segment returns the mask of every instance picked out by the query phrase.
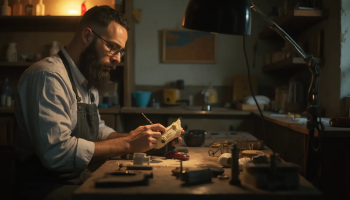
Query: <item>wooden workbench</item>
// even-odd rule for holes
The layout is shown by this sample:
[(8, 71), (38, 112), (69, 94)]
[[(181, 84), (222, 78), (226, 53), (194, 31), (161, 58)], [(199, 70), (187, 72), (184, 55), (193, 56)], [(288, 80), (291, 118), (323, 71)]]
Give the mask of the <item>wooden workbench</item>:
[[(312, 183), (324, 193), (324, 199), (341, 200), (346, 199), (350, 199), (350, 134), (350, 128), (331, 127), (325, 122), (325, 130), (321, 139), (322, 149), (318, 153), (320, 165), (322, 167), (317, 167), (313, 170), (318, 173), (317, 179)], [(265, 111), (264, 114), (265, 121), (267, 126), (268, 134), (264, 134), (262, 122), (260, 115), (256, 112), (251, 113), (247, 119), (246, 118), (237, 130), (249, 132), (257, 138), (264, 141), (266, 145), (280, 155), (285, 161), (295, 163), (302, 167), (300, 174), (304, 176), (306, 159), (305, 155), (308, 132), (306, 125), (287, 120), (282, 117), (271, 116), (271, 113)], [(314, 136), (319, 136), (316, 132)]]
[[(110, 199), (133, 199), (174, 198), (189, 199), (198, 197), (202, 199), (225, 198), (246, 199), (260, 198), (277, 199), (309, 199), (307, 200), (315, 199), (319, 200), (322, 196), (321, 192), (315, 188), (300, 175), (300, 188), (288, 191), (281, 191), (271, 192), (254, 188), (242, 181), (242, 187), (233, 186), (229, 184), (229, 180), (220, 180), (216, 178), (212, 178), (212, 183), (203, 184), (195, 186), (181, 186), (182, 182), (173, 176), (171, 171), (179, 166), (179, 161), (162, 157), (155, 157), (155, 159), (149, 164), (153, 166), (153, 177), (148, 186), (138, 186), (122, 188), (95, 188), (94, 184), (94, 180), (103, 176), (107, 173), (118, 170), (118, 164), (123, 162), (124, 166), (132, 164), (132, 160), (110, 160), (106, 162), (97, 170), (91, 176), (83, 185), (74, 192), (73, 199), (77, 200)], [(218, 162), (218, 157), (212, 157), (208, 155), (208, 150), (214, 148), (204, 147), (185, 147), (189, 149), (190, 161), (183, 161), (183, 167), (193, 169), (204, 166), (216, 166), (221, 167)], [(239, 133), (236, 137), (247, 139), (257, 139), (248, 133)], [(230, 168), (225, 168), (225, 174), (231, 176)], [(271, 153), (271, 150), (265, 149), (264, 153)], [(211, 143), (209, 140), (204, 143)]]

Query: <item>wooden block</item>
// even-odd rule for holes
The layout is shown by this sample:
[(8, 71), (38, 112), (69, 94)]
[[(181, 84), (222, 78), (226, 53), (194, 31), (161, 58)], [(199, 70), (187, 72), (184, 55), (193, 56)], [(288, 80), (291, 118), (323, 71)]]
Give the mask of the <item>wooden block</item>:
[[(256, 105), (242, 104), (236, 104), (236, 109), (244, 111), (253, 111), (258, 110), (258, 107)], [(259, 105), (260, 109), (263, 110), (264, 110), (264, 105)]]

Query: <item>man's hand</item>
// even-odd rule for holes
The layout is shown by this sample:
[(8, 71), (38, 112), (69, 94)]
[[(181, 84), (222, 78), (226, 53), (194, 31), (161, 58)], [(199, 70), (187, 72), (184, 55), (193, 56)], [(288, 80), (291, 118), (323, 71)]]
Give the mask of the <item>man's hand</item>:
[[(173, 141), (171, 142), (172, 146), (176, 147), (176, 143), (177, 142)], [(178, 141), (179, 143), (183, 140), (182, 139), (181, 137), (178, 137)], [(181, 134), (183, 134), (185, 132), (182, 128), (182, 130)]]
[(130, 151), (134, 153), (137, 152), (144, 152), (154, 148), (156, 144), (156, 139), (161, 137), (161, 132), (165, 132), (165, 128), (163, 125), (159, 124), (155, 124), (151, 125), (141, 126), (134, 130), (130, 132), (129, 136), (125, 138), (128, 143), (129, 143), (130, 147)]

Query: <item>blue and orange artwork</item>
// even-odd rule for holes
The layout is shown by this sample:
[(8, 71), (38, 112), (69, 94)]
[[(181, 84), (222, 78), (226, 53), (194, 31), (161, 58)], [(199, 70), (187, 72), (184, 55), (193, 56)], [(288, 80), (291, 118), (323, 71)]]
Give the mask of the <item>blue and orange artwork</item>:
[(163, 39), (163, 62), (187, 63), (212, 63), (216, 62), (216, 38), (215, 34), (210, 33), (206, 32), (193, 31), (179, 30), (164, 30)]

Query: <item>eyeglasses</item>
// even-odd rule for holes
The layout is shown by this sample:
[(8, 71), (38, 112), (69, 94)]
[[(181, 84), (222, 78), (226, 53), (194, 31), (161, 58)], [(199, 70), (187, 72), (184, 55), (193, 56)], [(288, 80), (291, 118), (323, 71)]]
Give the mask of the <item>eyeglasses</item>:
[(120, 53), (120, 57), (122, 57), (124, 54), (124, 49), (122, 49), (119, 47), (112, 44), (104, 39), (100, 36), (94, 31), (92, 30), (93, 33), (102, 40), (106, 43), (107, 48), (109, 48), (110, 52), (113, 56), (118, 55), (116, 54)]

